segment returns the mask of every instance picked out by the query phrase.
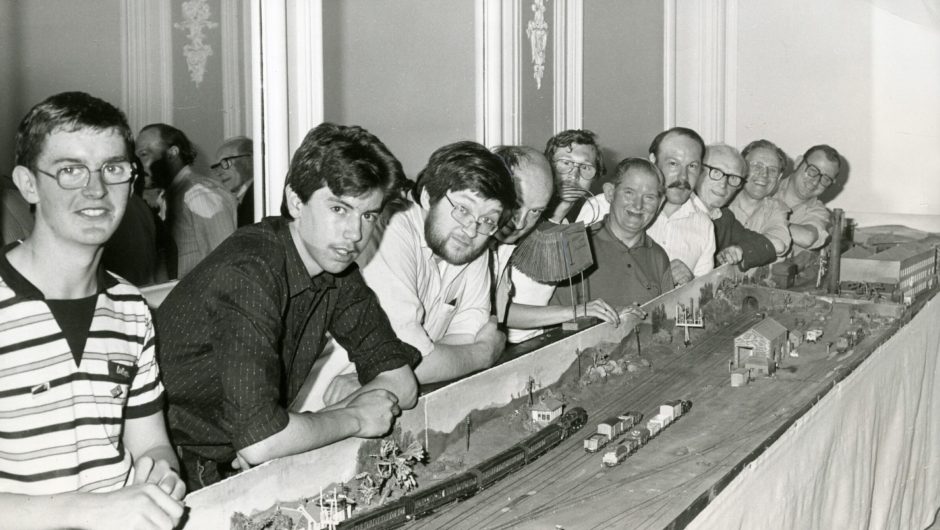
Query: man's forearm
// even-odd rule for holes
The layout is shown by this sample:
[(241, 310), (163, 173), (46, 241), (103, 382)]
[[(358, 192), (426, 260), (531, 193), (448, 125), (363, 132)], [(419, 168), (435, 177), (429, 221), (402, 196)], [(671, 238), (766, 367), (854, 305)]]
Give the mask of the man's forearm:
[(358, 389), (340, 401), (326, 409), (327, 410), (344, 407), (357, 396), (370, 390), (381, 389), (391, 392), (398, 398), (398, 404), (401, 409), (405, 410), (413, 408), (417, 404), (418, 386), (414, 371), (407, 365), (395, 369), (386, 371), (379, 374), (371, 381)]
[(488, 367), (486, 364), (489, 359), (489, 352), (485, 351), (486, 346), (475, 342), (461, 345), (446, 344), (440, 341), (435, 343), (434, 349), (422, 361), (414, 371), (418, 381), (422, 384), (452, 380), (468, 374)]
[(360, 427), (358, 419), (347, 408), (330, 408), (332, 409), (315, 412), (288, 412), (289, 421), (284, 429), (264, 439), (238, 451), (238, 455), (252, 465), (257, 465), (276, 458), (300, 453), (328, 445), (357, 434)]
[(819, 233), (816, 227), (806, 224), (796, 224), (794, 223), (789, 225), (789, 227), (793, 242), (801, 247), (810, 248), (816, 243)]
[(3, 522), (0, 527), (5, 528), (14, 528), (24, 530), (40, 530), (73, 527), (77, 526), (78, 520), (75, 512), (79, 510), (79, 494), (72, 493), (57, 495), (23, 495), (7, 493), (0, 493), (0, 513), (3, 513)]
[(511, 303), (508, 310), (506, 320), (506, 326), (510, 328), (519, 329), (535, 329), (558, 324), (573, 319), (574, 315), (570, 306), (554, 305), (538, 306), (515, 303)]

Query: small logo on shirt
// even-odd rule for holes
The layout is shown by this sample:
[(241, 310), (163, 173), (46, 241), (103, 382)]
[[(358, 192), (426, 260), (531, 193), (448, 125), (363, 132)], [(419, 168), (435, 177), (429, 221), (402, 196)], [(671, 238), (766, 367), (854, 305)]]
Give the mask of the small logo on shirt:
[(136, 367), (123, 364), (113, 361), (108, 361), (109, 376), (114, 380), (127, 384), (131, 381), (136, 371)]
[(123, 387), (120, 385), (116, 385), (110, 392), (113, 398), (118, 398), (122, 396), (124, 391), (123, 392)]

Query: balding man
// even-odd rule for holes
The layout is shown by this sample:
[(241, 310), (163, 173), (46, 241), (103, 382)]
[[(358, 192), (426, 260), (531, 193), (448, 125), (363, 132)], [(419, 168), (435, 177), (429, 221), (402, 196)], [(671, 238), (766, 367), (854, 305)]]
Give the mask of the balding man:
[(725, 207), (744, 181), (742, 177), (746, 169), (745, 161), (738, 151), (732, 147), (722, 144), (708, 146), (703, 162), (704, 174), (699, 178), (695, 188), (696, 195), (709, 210), (714, 226), (716, 243), (718, 250), (715, 259), (716, 264), (736, 263), (742, 271), (771, 263), (776, 259), (776, 253), (773, 245), (769, 239), (758, 233), (744, 228), (731, 211)]
[(243, 136), (227, 139), (218, 149), (216, 153), (216, 163), (210, 166), (212, 176), (220, 181), (235, 197), (238, 202), (237, 213), (237, 221), (238, 227), (254, 223), (253, 192), (253, 144), (251, 139)]

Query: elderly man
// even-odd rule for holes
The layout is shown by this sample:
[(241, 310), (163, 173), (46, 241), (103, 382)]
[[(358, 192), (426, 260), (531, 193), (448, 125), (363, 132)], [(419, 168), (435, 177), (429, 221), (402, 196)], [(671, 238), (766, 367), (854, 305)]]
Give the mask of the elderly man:
[(742, 271), (771, 263), (776, 259), (776, 253), (773, 245), (768, 238), (756, 232), (744, 228), (731, 211), (725, 206), (740, 187), (744, 180), (742, 176), (746, 170), (746, 162), (737, 150), (724, 144), (708, 145), (704, 160), (705, 172), (696, 184), (696, 194), (709, 210), (714, 226), (716, 243), (718, 250), (715, 259), (717, 264), (737, 264)]
[(167, 204), (166, 221), (172, 237), (172, 243), (167, 262), (169, 278), (182, 278), (236, 229), (236, 201), (233, 195), (216, 180), (196, 173), (191, 166), (196, 157), (195, 148), (183, 132), (167, 124), (150, 124), (141, 130), (137, 139), (137, 155), (157, 186), (165, 190)]
[(242, 226), (254, 223), (253, 170), (253, 144), (251, 139), (243, 136), (227, 139), (218, 149), (216, 153), (216, 162), (210, 166), (212, 176), (221, 182), (235, 197), (238, 203), (237, 212), (237, 226)]
[[(501, 146), (494, 150), (503, 159), (512, 172), (520, 205), (514, 212), (511, 220), (493, 236), (499, 243), (494, 254), (495, 270), (494, 278), (498, 278), (495, 296), (495, 311), (500, 322), (506, 322), (508, 342), (517, 343), (539, 334), (542, 328), (564, 322), (572, 317), (570, 307), (546, 305), (555, 289), (554, 285), (537, 282), (515, 267), (507, 266), (518, 243), (532, 232), (553, 195), (552, 170), (545, 156), (534, 149), (522, 146)], [(602, 300), (598, 299), (588, 303), (587, 315), (613, 322), (620, 321), (617, 312)]]
[[(663, 173), (666, 185), (666, 201), (661, 211), (647, 231), (648, 235), (665, 249), (670, 258), (673, 277), (679, 284), (686, 283), (694, 277), (704, 275), (714, 268), (713, 258), (716, 248), (713, 229), (707, 209), (692, 191), (702, 171), (702, 159), (705, 149), (704, 140), (693, 130), (682, 127), (675, 127), (658, 134), (652, 141), (649, 150), (649, 158)], [(593, 208), (603, 213), (609, 208), (604, 199), (598, 196), (597, 201), (588, 201), (577, 220), (583, 220), (595, 215)]]
[(787, 158), (784, 152), (770, 141), (762, 139), (750, 143), (744, 148), (742, 155), (747, 165), (747, 177), (741, 190), (728, 207), (743, 226), (767, 237), (773, 245), (777, 256), (783, 256), (790, 250), (791, 238), (788, 226), (789, 207), (781, 201), (770, 196), (776, 189), (781, 173), (786, 166)]
[(775, 196), (786, 204), (791, 210), (789, 226), (793, 244), (791, 254), (795, 256), (809, 250), (816, 250), (825, 245), (829, 236), (830, 220), (830, 212), (818, 198), (835, 180), (841, 168), (841, 156), (834, 148), (824, 144), (811, 147), (795, 161), (794, 169), (788, 177), (782, 180)]
[[(641, 158), (627, 158), (619, 163), (612, 181), (603, 184), (604, 194), (610, 206), (610, 212), (601, 223), (593, 225), (589, 231), (595, 262), (585, 273), (583, 286), (579, 277), (573, 288), (574, 293), (586, 292), (589, 299), (595, 293), (603, 293), (606, 300), (620, 312), (629, 311), (642, 317), (646, 314), (635, 307), (672, 289), (674, 285), (669, 259), (663, 248), (647, 235), (646, 230), (663, 204), (665, 191), (661, 172), (652, 162)], [(569, 288), (558, 288), (553, 296), (552, 303), (570, 306), (572, 302)]]
[[(290, 161), (281, 215), (238, 230), (174, 288), (158, 310), (161, 365), (167, 367), (164, 378), (169, 399), (169, 420), (192, 488), (211, 484), (237, 469), (323, 446), (346, 438), (379, 436), (388, 431), (400, 408), (411, 408), (416, 401), (417, 389), (412, 367), (421, 358), (416, 350), (398, 340), (376, 297), (366, 285), (354, 261), (388, 198), (395, 195), (405, 180), (399, 163), (380, 140), (363, 129), (324, 123), (309, 132)], [(291, 408), (328, 335), (346, 347), (363, 386), (325, 410), (298, 412)]]
[(185, 487), (177, 474), (178, 462), (166, 433), (163, 414), (164, 392), (154, 354), (154, 332), (148, 307), (137, 288), (101, 268), (102, 246), (115, 231), (125, 211), (135, 174), (132, 169), (133, 137), (123, 113), (109, 103), (80, 92), (67, 92), (50, 97), (30, 110), (17, 130), (13, 179), (25, 199), (36, 207), (35, 227), (23, 241), (10, 244), (0, 251), (0, 342), (3, 360), (0, 372), (0, 410), (4, 411), (0, 441), (0, 510), (5, 528), (174, 528), (182, 516)]

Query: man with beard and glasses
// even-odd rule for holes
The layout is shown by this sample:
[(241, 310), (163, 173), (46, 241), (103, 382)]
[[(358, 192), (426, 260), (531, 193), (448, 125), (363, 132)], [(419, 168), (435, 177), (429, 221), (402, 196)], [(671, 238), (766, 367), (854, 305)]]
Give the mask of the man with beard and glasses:
[(167, 208), (166, 221), (171, 237), (167, 259), (167, 271), (171, 279), (182, 278), (236, 229), (237, 200), (218, 180), (196, 173), (192, 166), (197, 154), (194, 146), (181, 130), (166, 124), (158, 123), (145, 126), (137, 136), (137, 154), (156, 186), (165, 190)]
[[(412, 192), (413, 201), (404, 210), (392, 215), (375, 255), (363, 269), (365, 280), (375, 292), (399, 338), (419, 350), (424, 358), (414, 371), (420, 383), (447, 381), (492, 366), (504, 349), (505, 337), (490, 314), (490, 276), (486, 252), (490, 238), (509, 217), (516, 206), (517, 197), (511, 174), (502, 159), (478, 143), (462, 141), (439, 148), (431, 156), (427, 165), (419, 174)], [(330, 404), (348, 391), (355, 382), (349, 375), (337, 377), (326, 392), (325, 403)]]
[(614, 177), (603, 185), (605, 198), (610, 206), (609, 212), (602, 222), (592, 225), (588, 231), (594, 256), (594, 264), (585, 271), (583, 281), (577, 276), (572, 289), (558, 287), (552, 298), (551, 303), (571, 307), (573, 294), (575, 304), (602, 293), (605, 300), (622, 314), (627, 312), (644, 319), (646, 313), (637, 306), (674, 288), (674, 284), (669, 259), (664, 249), (647, 235), (646, 230), (663, 204), (665, 191), (662, 173), (655, 165), (646, 159), (633, 157), (625, 159), (618, 164)]
[[(658, 134), (653, 140), (649, 149), (649, 158), (664, 174), (666, 189), (666, 200), (661, 211), (647, 231), (648, 235), (662, 247), (670, 258), (673, 276), (678, 284), (683, 284), (714, 269), (713, 257), (716, 249), (714, 231), (705, 206), (692, 191), (702, 172), (702, 160), (706, 146), (700, 135), (693, 130), (683, 127), (675, 127)], [(578, 221), (605, 214), (609, 208), (606, 198), (598, 197), (596, 201), (590, 201), (581, 211)]]
[[(323, 123), (309, 132), (291, 159), (280, 215), (242, 228), (224, 242), (173, 289), (158, 310), (159, 360), (167, 369), (163, 380), (167, 388), (170, 426), (192, 489), (208, 485), (237, 470), (283, 456), (307, 451), (350, 437), (377, 437), (387, 432), (400, 409), (415, 406), (418, 390), (412, 368), (421, 359), (418, 351), (398, 339), (373, 292), (367, 287), (354, 261), (384, 206), (406, 182), (400, 164), (380, 140), (363, 129)], [(349, 359), (355, 363), (361, 387), (326, 409), (300, 412), (293, 405), (326, 340), (327, 333), (349, 351)]]

